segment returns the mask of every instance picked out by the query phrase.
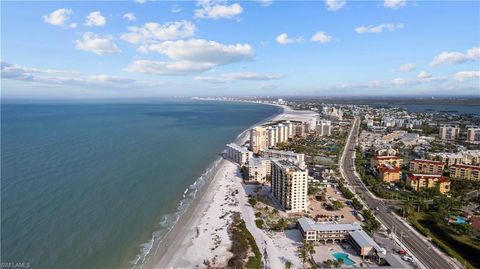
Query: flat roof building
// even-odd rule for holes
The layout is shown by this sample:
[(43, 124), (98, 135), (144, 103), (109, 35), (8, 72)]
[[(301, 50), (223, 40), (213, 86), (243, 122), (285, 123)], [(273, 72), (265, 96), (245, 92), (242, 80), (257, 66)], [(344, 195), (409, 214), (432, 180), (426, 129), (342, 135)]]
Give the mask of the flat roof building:
[(226, 156), (230, 159), (234, 161), (242, 166), (246, 164), (251, 157), (253, 157), (253, 153), (247, 149), (236, 144), (232, 143), (228, 144), (227, 145), (226, 152)]
[(272, 176), (271, 192), (273, 196), (285, 210), (286, 212), (295, 213), (303, 212), (307, 209), (308, 203), (308, 196), (307, 192), (308, 186), (308, 170), (300, 168), (291, 162), (284, 160), (279, 160), (273, 159), (271, 165), (271, 178)]

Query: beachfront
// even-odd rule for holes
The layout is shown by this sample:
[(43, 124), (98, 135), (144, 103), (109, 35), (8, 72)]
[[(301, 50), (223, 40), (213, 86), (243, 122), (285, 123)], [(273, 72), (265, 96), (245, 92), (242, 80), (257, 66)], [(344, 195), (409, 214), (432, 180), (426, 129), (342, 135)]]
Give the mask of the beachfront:
[[(239, 212), (245, 222), (248, 229), (253, 236), (261, 252), (266, 253), (264, 262), (271, 268), (282, 268), (286, 259), (295, 264), (301, 264), (294, 251), (300, 240), (300, 235), (293, 235), (289, 236), (276, 234), (268, 235), (256, 226), (253, 208), (247, 202), (250, 188), (242, 183), (242, 179), (239, 173), (239, 166), (227, 160), (222, 160), (219, 164), (216, 172), (207, 189), (202, 197), (198, 197), (198, 201), (180, 219), (170, 233), (161, 243), (153, 256), (147, 261), (146, 268), (190, 268), (203, 267), (206, 260), (210, 261), (210, 265), (225, 265), (231, 254), (229, 250), (231, 243), (227, 228), (231, 220), (232, 212)], [(295, 111), (283, 105), (283, 112), (267, 120), (309, 120), (316, 114), (311, 111)], [(237, 144), (242, 144), (249, 138), (247, 129), (237, 139)], [(271, 237), (276, 237), (274, 242)]]

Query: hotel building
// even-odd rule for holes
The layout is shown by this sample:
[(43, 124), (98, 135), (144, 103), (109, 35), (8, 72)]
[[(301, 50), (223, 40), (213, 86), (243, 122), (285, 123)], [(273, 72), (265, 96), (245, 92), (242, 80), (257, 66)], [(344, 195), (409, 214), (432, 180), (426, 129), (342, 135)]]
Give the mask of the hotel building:
[(331, 122), (332, 121), (322, 120), (318, 122), (317, 127), (316, 125), (317, 134), (321, 136), (330, 136), (331, 134)]
[(307, 187), (308, 183), (308, 170), (300, 168), (292, 163), (285, 160), (272, 160), (271, 165), (271, 175), (272, 179), (271, 190), (273, 196), (285, 210), (286, 212), (295, 213), (303, 212), (307, 210), (308, 202)]
[(319, 243), (322, 244), (329, 244), (345, 242), (350, 242), (352, 246), (357, 252), (360, 255), (364, 258), (372, 258), (386, 255), (386, 250), (382, 248), (367, 234), (363, 231), (361, 226), (357, 223), (344, 224), (328, 223), (316, 223), (312, 220), (308, 218), (303, 217), (298, 220), (299, 229), (304, 239), (315, 244)]
[(417, 160), (412, 160), (409, 165), (409, 171), (413, 173), (425, 174), (438, 175), (442, 175), (446, 164), (442, 163), (444, 162), (421, 159), (415, 159)]
[(248, 171), (249, 173), (248, 177), (248, 181), (254, 182), (254, 181), (262, 184), (266, 184), (270, 179), (271, 181), (271, 160), (266, 158), (250, 158), (248, 162)]
[(226, 156), (232, 160), (236, 162), (242, 166), (246, 164), (251, 157), (253, 157), (253, 153), (245, 148), (233, 143), (229, 143), (231, 144), (227, 144), (226, 151)]
[(379, 179), (383, 181), (388, 183), (399, 182), (401, 178), (401, 172), (399, 168), (392, 165), (388, 163), (386, 163), (379, 166), (378, 171)]
[(457, 165), (452, 165), (450, 168), (450, 177), (455, 178), (470, 180), (480, 180), (480, 166), (479, 166), (456, 164)]
[(456, 125), (441, 125), (439, 129), (439, 138), (442, 140), (454, 140), (458, 139), (460, 131), (460, 128)]
[(280, 159), (286, 160), (292, 163), (297, 166), (301, 169), (305, 169), (306, 168), (305, 161), (305, 155), (300, 153), (296, 153), (292, 151), (285, 151), (270, 149), (265, 149), (261, 151), (260, 150), (260, 154), (263, 158)]
[(450, 182), (447, 178), (440, 175), (417, 174), (410, 173), (407, 178), (407, 185), (412, 187), (414, 190), (419, 191), (420, 189), (431, 188), (437, 188), (442, 194), (450, 191)]

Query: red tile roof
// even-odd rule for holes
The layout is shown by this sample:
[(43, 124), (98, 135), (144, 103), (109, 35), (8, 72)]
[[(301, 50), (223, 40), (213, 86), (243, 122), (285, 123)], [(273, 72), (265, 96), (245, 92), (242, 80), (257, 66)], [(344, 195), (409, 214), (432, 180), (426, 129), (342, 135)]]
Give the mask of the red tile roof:
[(440, 175), (420, 174), (409, 173), (408, 177), (409, 177), (410, 180), (415, 180), (415, 181), (420, 179), (421, 178), (437, 178), (440, 180), (438, 181), (449, 180), (445, 177)]
[(384, 164), (382, 164), (379, 168), (379, 169), (382, 173), (389, 172), (400, 172), (400, 169), (398, 167), (392, 166), (388, 166)]
[(469, 169), (476, 170), (480, 171), (480, 166), (467, 165), (461, 164), (456, 164), (454, 165), (451, 166), (454, 167)]
[(375, 156), (374, 159), (378, 160), (382, 160), (395, 159), (400, 159), (399, 157), (395, 156)]
[(412, 160), (411, 162), (418, 163), (428, 163), (440, 165), (444, 165), (444, 163), (440, 161), (436, 161), (423, 159), (414, 159), (416, 160)]

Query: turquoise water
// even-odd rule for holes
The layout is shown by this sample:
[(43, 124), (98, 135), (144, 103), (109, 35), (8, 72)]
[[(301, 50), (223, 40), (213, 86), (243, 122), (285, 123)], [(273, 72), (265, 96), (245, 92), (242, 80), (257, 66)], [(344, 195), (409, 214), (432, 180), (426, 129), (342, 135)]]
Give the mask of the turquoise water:
[(27, 262), (34, 268), (125, 268), (141, 264), (145, 256), (171, 226), (180, 213), (193, 198), (198, 188), (205, 183), (202, 175), (223, 150), (225, 143), (232, 141), (243, 129), (277, 112), (280, 108), (256, 104), (213, 102), (182, 100), (166, 100), (156, 104), (74, 104), (24, 105), (3, 104), (1, 108), (2, 137), (1, 142), (1, 252), (2, 262)]
[(456, 224), (465, 224), (466, 222), (466, 218), (459, 216), (457, 216), (456, 219)]
[(336, 252), (331, 255), (335, 257), (338, 262), (339, 259), (343, 259), (343, 263), (348, 266), (355, 264), (355, 262), (353, 260), (349, 259), (348, 254), (347, 254), (340, 252)]

